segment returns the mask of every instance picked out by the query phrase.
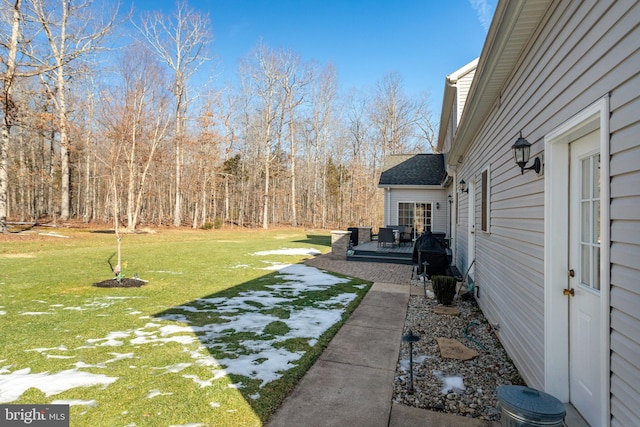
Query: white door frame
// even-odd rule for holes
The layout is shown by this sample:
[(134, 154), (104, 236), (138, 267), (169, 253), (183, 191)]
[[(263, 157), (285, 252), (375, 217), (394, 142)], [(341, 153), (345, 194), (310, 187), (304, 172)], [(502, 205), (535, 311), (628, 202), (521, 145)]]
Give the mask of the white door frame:
[(475, 264), (472, 264), (475, 258), (475, 206), (475, 179), (470, 179), (467, 185), (468, 211), (468, 227), (467, 268), (467, 275), (470, 280), (475, 280)]
[[(599, 130), (601, 165), (600, 199), (601, 213), (600, 229), (601, 245), (600, 273), (601, 289), (600, 303), (601, 323), (599, 328), (601, 347), (601, 396), (609, 396), (610, 388), (610, 321), (609, 317), (610, 297), (610, 229), (609, 138), (609, 97), (608, 94), (545, 136), (545, 161), (544, 284), (544, 361), (545, 391), (564, 402), (569, 402), (569, 327), (568, 323), (569, 307), (567, 297), (562, 292), (568, 285), (569, 225), (568, 221), (569, 203), (568, 191), (569, 179), (568, 171), (570, 142), (595, 130)], [(610, 426), (610, 398), (601, 399), (602, 426)]]

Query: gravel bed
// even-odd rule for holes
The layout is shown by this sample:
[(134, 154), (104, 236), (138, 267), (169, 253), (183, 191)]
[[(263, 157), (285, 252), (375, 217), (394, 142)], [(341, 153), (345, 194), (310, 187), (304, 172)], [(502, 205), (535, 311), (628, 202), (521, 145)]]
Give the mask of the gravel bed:
[[(433, 308), (438, 305), (432, 292), (428, 291), (427, 299), (423, 296), (410, 296), (403, 336), (410, 330), (421, 338), (413, 344), (413, 392), (410, 391), (409, 344), (402, 342), (394, 383), (393, 401), (410, 406), (485, 420), (496, 421), (500, 419), (496, 390), (499, 385), (525, 385), (517, 370), (507, 355), (490, 325), (473, 299), (466, 301), (458, 299), (452, 305), (461, 311), (459, 315), (443, 315), (434, 313)], [(436, 337), (455, 339), (469, 348), (477, 351), (480, 355), (473, 359), (465, 361), (441, 358)], [(422, 283), (414, 282), (412, 286), (418, 286), (422, 292), (423, 287)]]

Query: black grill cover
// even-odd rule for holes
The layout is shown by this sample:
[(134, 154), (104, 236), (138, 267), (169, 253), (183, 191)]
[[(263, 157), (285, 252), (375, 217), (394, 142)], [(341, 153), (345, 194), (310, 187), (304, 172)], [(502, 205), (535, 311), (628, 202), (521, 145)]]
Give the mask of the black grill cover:
[[(414, 263), (418, 264), (418, 274), (422, 274), (423, 270), (430, 277), (436, 275), (446, 275), (449, 263), (446, 249), (439, 240), (430, 232), (425, 232), (417, 239), (414, 245), (412, 258)], [(428, 265), (424, 266), (423, 263), (428, 261)]]

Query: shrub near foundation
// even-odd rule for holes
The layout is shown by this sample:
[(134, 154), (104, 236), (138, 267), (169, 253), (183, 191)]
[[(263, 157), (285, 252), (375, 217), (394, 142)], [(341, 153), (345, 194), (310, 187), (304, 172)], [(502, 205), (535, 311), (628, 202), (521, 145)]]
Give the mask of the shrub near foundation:
[(436, 299), (439, 304), (446, 305), (451, 305), (453, 301), (456, 291), (456, 281), (455, 277), (451, 276), (432, 276), (432, 286)]

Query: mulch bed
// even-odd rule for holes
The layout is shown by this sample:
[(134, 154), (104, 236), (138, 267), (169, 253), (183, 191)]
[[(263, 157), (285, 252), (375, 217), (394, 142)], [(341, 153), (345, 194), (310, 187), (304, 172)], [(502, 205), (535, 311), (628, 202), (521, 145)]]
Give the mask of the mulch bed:
[(127, 288), (132, 287), (140, 287), (146, 284), (146, 281), (134, 278), (123, 278), (118, 281), (114, 278), (112, 279), (106, 280), (93, 284), (93, 286), (106, 288), (123, 287)]

